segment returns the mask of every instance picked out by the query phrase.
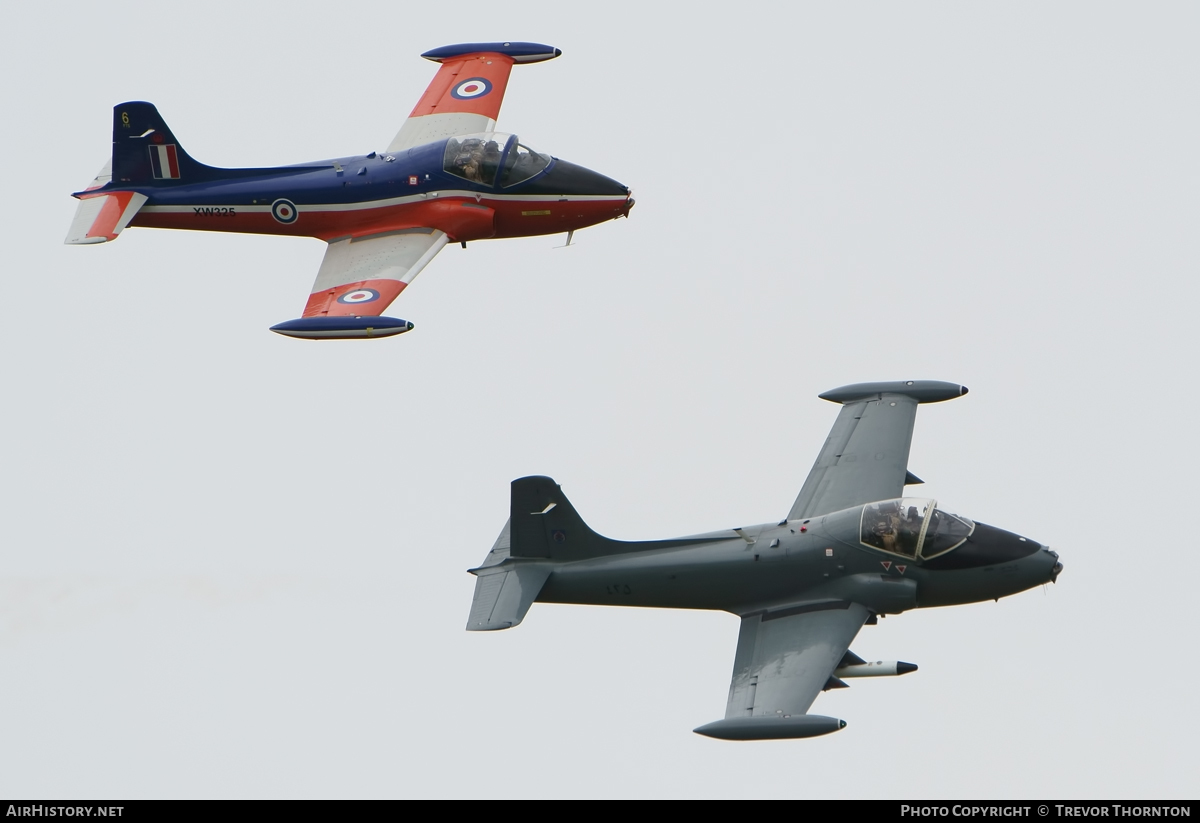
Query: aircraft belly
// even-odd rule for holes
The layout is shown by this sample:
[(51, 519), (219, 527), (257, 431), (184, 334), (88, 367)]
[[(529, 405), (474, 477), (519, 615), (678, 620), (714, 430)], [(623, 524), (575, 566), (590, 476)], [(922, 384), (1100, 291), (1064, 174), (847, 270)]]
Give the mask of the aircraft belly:
[(493, 210), (470, 199), (458, 197), (397, 203), (339, 204), (306, 205), (281, 198), (270, 204), (206, 206), (182, 205), (147, 205), (131, 225), (142, 227), (314, 237), (328, 241), (349, 237), (364, 236), (412, 228), (432, 228), (442, 230), (455, 241), (486, 239), (495, 235)]
[(574, 198), (535, 200), (497, 199), (485, 198), (484, 202), (496, 211), (496, 237), (516, 237), (554, 234), (577, 230), (620, 217), (627, 212), (627, 198), (596, 198), (588, 199)]
[(444, 231), (455, 242), (494, 238), (545, 235), (577, 230), (619, 217), (629, 210), (625, 198), (589, 197), (522, 199), (506, 197), (480, 197), (468, 192), (407, 195), (358, 203), (311, 203), (320, 193), (308, 192), (305, 196), (281, 194), (260, 199), (232, 193), (227, 202), (214, 202), (214, 193), (207, 191), (196, 198), (203, 203), (177, 202), (189, 196), (184, 192), (174, 192), (170, 203), (153, 197), (129, 224), (137, 227), (315, 237), (326, 241), (348, 236), (360, 236), (408, 228), (434, 228)]

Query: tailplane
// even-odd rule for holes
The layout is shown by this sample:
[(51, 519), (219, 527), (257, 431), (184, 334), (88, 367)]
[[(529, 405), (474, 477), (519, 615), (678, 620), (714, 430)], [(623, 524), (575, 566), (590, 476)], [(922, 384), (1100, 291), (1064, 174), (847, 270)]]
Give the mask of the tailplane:
[(148, 198), (143, 194), (129, 190), (108, 192), (102, 191), (111, 182), (111, 160), (98, 173), (86, 191), (75, 195), (80, 201), (65, 241), (68, 245), (87, 245), (114, 240), (129, 223)]

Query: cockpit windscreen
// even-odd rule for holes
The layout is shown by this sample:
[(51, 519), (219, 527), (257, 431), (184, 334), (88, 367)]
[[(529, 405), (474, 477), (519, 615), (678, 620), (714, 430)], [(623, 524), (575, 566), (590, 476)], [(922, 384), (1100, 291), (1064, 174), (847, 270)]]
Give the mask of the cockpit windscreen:
[(974, 523), (967, 518), (949, 513), (935, 507), (926, 528), (920, 551), (923, 558), (930, 558), (947, 552), (961, 544), (974, 531)]
[(542, 171), (549, 163), (551, 159), (549, 155), (538, 153), (517, 141), (509, 150), (504, 162), (504, 168), (500, 185), (506, 187), (525, 181)]

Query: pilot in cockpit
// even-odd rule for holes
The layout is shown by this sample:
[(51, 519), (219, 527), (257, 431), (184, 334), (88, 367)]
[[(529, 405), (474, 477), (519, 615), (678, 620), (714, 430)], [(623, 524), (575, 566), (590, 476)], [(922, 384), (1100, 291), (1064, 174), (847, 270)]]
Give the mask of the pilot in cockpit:
[(484, 152), (483, 142), (477, 138), (470, 138), (463, 141), (454, 154), (452, 168), (446, 169), (473, 182), (483, 182), (482, 171)]
[(500, 145), (494, 140), (489, 140), (483, 147), (481, 155), (480, 170), (480, 178), (477, 182), (489, 184), (493, 182), (500, 163), (502, 152)]
[(892, 519), (888, 517), (877, 522), (874, 528), (874, 534), (879, 546), (887, 551), (893, 552), (897, 551), (896, 543), (897, 535), (895, 524), (888, 522)]

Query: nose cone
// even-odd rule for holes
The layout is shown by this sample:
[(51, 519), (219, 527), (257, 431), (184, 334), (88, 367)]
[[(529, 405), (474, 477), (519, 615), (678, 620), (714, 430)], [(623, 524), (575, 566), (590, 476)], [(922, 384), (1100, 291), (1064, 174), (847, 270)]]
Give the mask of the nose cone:
[(1056, 583), (1058, 577), (1063, 570), (1064, 566), (1059, 560), (1059, 556), (1057, 552), (1052, 551), (1046, 546), (1044, 550), (1047, 556), (1048, 560), (1054, 562), (1049, 572), (1050, 583)]
[(512, 187), (513, 192), (524, 194), (563, 195), (567, 196), (580, 195), (627, 197), (631, 191), (625, 185), (584, 167), (556, 158), (553, 167), (548, 171), (525, 183)]
[(994, 566), (1015, 561), (1033, 554), (1043, 548), (1041, 544), (1008, 531), (977, 522), (975, 529), (964, 544), (946, 554), (925, 562), (924, 568), (939, 570), (963, 569)]

